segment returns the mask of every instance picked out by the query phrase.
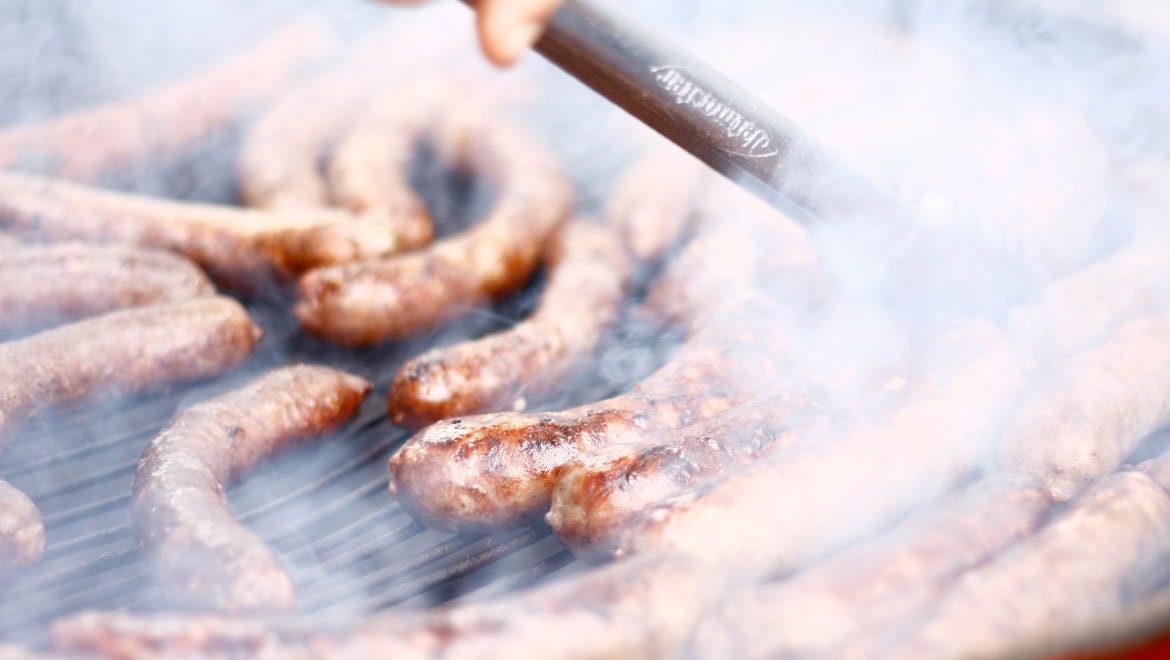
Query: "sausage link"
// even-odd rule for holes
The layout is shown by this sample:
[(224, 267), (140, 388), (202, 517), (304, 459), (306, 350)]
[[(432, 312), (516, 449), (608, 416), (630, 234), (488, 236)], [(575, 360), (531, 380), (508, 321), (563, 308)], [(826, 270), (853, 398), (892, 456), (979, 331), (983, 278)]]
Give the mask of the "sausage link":
[(39, 512), (33, 502), (22, 492), (6, 481), (0, 479), (0, 580), (39, 562), (43, 554), (45, 546), (45, 532)]
[(729, 585), (717, 570), (683, 558), (669, 555), (643, 557), (616, 563), (531, 590), (480, 603), (467, 603), (420, 613), (384, 613), (337, 621), (304, 616), (284, 617), (225, 617), (221, 615), (164, 614), (145, 616), (121, 612), (87, 612), (56, 622), (52, 628), (53, 648), (64, 654), (94, 654), (108, 658), (134, 658), (146, 656), (239, 657), (381, 657), (459, 660), (481, 659), (673, 657), (679, 653), (695, 624), (721, 601)]
[(320, 58), (331, 48), (332, 37), (318, 26), (298, 22), (279, 30), (257, 45), (226, 62), (186, 80), (137, 97), (71, 113), (52, 121), (0, 130), (0, 168), (27, 167), (71, 179), (94, 181), (147, 159), (166, 158), (183, 152), (186, 148), (230, 123), (245, 107), (272, 96), (309, 62)]
[(1112, 338), (1098, 347), (1069, 358), (1034, 385), (1020, 403), (1000, 443), (1000, 462), (1007, 468), (1029, 472), (1047, 486), (1059, 500), (1066, 500), (1099, 478), (1114, 471), (1140, 440), (1170, 421), (1170, 314), (1164, 313), (1156, 317), (1139, 319), (1123, 324)]
[(1030, 535), (1044, 523), (1053, 503), (1049, 493), (1029, 479), (1009, 474), (982, 480), (904, 522), (888, 532), (846, 550), (786, 580), (742, 588), (730, 594), (717, 614), (704, 621), (697, 630), (691, 648), (696, 657), (768, 658), (773, 657), (868, 657), (900, 623), (926, 612), (967, 571), (987, 561), (1006, 548)]
[(389, 254), (400, 248), (382, 220), (356, 220), (347, 213), (328, 210), (305, 212), (270, 212), (215, 205), (174, 201), (111, 191), (50, 179), (13, 173), (0, 173), (0, 226), (25, 239), (54, 241), (67, 240), (135, 245), (167, 249), (188, 256), (225, 287), (252, 292), (265, 291), (265, 287), (290, 280), (296, 274), (315, 266)]
[(234, 519), (226, 505), (225, 487), (240, 480), (255, 464), (302, 441), (326, 435), (350, 419), (372, 386), (367, 381), (329, 367), (301, 365), (271, 371), (241, 388), (184, 410), (148, 444), (141, 458), (132, 491), (132, 528), (140, 546), (172, 598), (195, 607), (231, 612), (293, 610), (296, 606), (295, 588), (277, 556), (261, 539)]
[(696, 555), (738, 573), (753, 575), (784, 573), (899, 520), (923, 502), (947, 493), (980, 465), (1023, 386), (1023, 374), (1009, 340), (991, 324), (978, 321), (941, 339), (919, 375), (920, 383), (887, 415), (799, 443), (783, 452), (665, 500), (644, 512), (622, 536), (617, 554), (622, 555), (668, 548)]
[(700, 162), (673, 146), (652, 153), (635, 163), (619, 182), (610, 197), (606, 210), (606, 217), (617, 230), (628, 250), (639, 260), (645, 262), (657, 262), (682, 240), (697, 219), (692, 209), (709, 177), (704, 176), (705, 170)]
[(392, 422), (416, 429), (444, 418), (509, 407), (522, 408), (527, 397), (540, 397), (562, 385), (592, 355), (605, 330), (616, 320), (623, 302), (630, 273), (629, 258), (611, 229), (579, 220), (563, 227), (551, 243), (545, 261), (549, 276), (538, 307), (528, 319), (507, 330), (478, 340), (430, 351), (404, 364), (391, 386), (388, 405)]
[(557, 162), (517, 127), (464, 107), (441, 108), (427, 136), (442, 159), (492, 180), (497, 189), (496, 200), (486, 219), (467, 231), (434, 243), (429, 248), (400, 256), (314, 270), (301, 278), (295, 312), (305, 330), (328, 341), (354, 346), (400, 339), (463, 315), (475, 305), (503, 297), (524, 285), (535, 271), (547, 239), (567, 217), (572, 207), (572, 186)]
[(240, 304), (226, 297), (209, 297), (113, 312), (45, 331), (19, 340), (0, 343), (0, 446), (30, 419), (56, 407), (79, 402), (99, 394), (132, 395), (156, 391), (170, 384), (215, 376), (242, 364), (251, 354), (261, 333)]
[(121, 246), (96, 246), (80, 244), (59, 244), (46, 246), (22, 246), (9, 249), (0, 260), (0, 337), (26, 333), (57, 324), (113, 310), (215, 294), (215, 289), (207, 277), (197, 266), (186, 259), (168, 252)]
[(614, 443), (635, 441), (663, 429), (681, 428), (720, 413), (762, 391), (768, 382), (774, 381), (791, 358), (796, 337), (776, 305), (761, 295), (746, 295), (733, 302), (684, 343), (668, 363), (629, 392), (607, 400), (559, 412), (543, 413), (497, 413), (445, 420), (431, 426), (408, 440), (390, 460), (391, 490), (402, 506), (427, 525), (445, 530), (480, 531), (510, 527), (537, 520), (549, 507), (552, 488), (560, 468), (582, 451)]
[(1141, 472), (1125, 472), (1102, 479), (1061, 511), (1047, 527), (990, 563), (964, 576), (910, 633), (889, 646), (884, 656), (902, 658), (999, 657), (1019, 642), (1039, 636), (1052, 639), (1099, 618), (1120, 612), (1129, 600), (1154, 585), (1151, 578), (1170, 554), (1170, 499), (1158, 484)]

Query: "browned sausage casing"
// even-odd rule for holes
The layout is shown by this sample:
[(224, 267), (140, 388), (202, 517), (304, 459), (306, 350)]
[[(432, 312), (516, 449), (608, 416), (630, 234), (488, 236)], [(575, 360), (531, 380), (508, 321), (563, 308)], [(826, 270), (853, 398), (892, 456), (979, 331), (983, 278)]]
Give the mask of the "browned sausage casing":
[(895, 625), (927, 610), (966, 571), (983, 563), (1003, 549), (1031, 534), (1043, 523), (1054, 502), (1046, 491), (1028, 478), (1005, 475), (982, 480), (895, 527), (890, 532), (861, 543), (784, 581), (738, 589), (728, 596), (719, 612), (700, 625), (691, 647), (698, 657), (772, 658), (777, 657), (867, 657)]
[(22, 492), (6, 481), (0, 479), (0, 580), (41, 560), (45, 546), (45, 533), (39, 512), (33, 502)]
[(227, 297), (207, 297), (140, 308), (117, 311), (56, 328), (18, 340), (0, 343), (0, 445), (29, 419), (53, 407), (78, 402), (99, 394), (112, 393), (130, 395), (156, 391), (169, 384), (219, 375), (239, 365), (250, 356), (261, 333), (239, 303)]
[(808, 433), (807, 423), (816, 413), (816, 403), (789, 391), (734, 407), (720, 415), (678, 431), (667, 431), (652, 439), (608, 445), (583, 452), (559, 470), (551, 495), (551, 506), (546, 519), (560, 540), (579, 557), (601, 561), (615, 552), (620, 534), (636, 515), (664, 498), (731, 469), (750, 462)]
[(340, 211), (270, 212), (207, 204), (180, 202), (117, 192), (29, 175), (0, 172), (0, 225), (14, 234), (36, 240), (80, 240), (88, 242), (125, 244), (162, 248), (181, 253), (204, 268), (218, 282), (227, 287), (248, 291), (262, 291), (265, 286), (290, 280), (293, 275), (318, 265), (345, 262), (394, 252), (398, 247), (382, 221), (357, 219)]
[(177, 614), (137, 615), (119, 612), (89, 612), (56, 622), (52, 632), (54, 648), (63, 654), (96, 653), (103, 657), (128, 659), (149, 656), (238, 657), (307, 657), (492, 659), (673, 657), (679, 653), (697, 622), (721, 601), (729, 586), (719, 571), (678, 556), (647, 556), (619, 562), (530, 590), (479, 603), (469, 603), (418, 613), (386, 612), (363, 617), (331, 621), (309, 616), (259, 617)]
[(724, 312), (718, 313), (678, 350), (668, 363), (629, 392), (604, 401), (564, 411), (544, 413), (497, 413), (445, 420), (428, 427), (408, 441), (390, 460), (391, 489), (403, 507), (429, 526), (447, 530), (490, 530), (520, 525), (537, 519), (548, 510), (553, 483), (560, 468), (582, 451), (613, 443), (641, 439), (662, 429), (681, 428), (721, 412), (761, 391), (769, 381), (774, 381), (791, 358), (796, 333), (776, 305), (762, 295), (746, 295), (729, 304)]
[(79, 244), (60, 244), (45, 246), (26, 246), (10, 248), (0, 259), (0, 337), (10, 336), (120, 308), (138, 307), (160, 302), (212, 295), (216, 291), (207, 276), (193, 263), (182, 257), (168, 252), (125, 246), (99, 246)]
[(259, 44), (223, 64), (184, 81), (134, 98), (76, 112), (42, 123), (0, 130), (0, 168), (28, 167), (70, 179), (93, 180), (147, 159), (174, 155), (232, 121), (244, 107), (271, 96), (308, 62), (323, 56), (330, 46), (331, 37), (319, 27), (308, 24), (295, 24), (279, 30)]
[(1121, 326), (1110, 339), (1098, 347), (1070, 357), (1043, 377), (1023, 398), (1001, 441), (1000, 460), (1006, 467), (1035, 475), (1059, 500), (1066, 500), (1099, 478), (1114, 471), (1143, 437), (1170, 422), (1170, 313), (1134, 320)]
[(296, 313), (305, 330), (324, 339), (344, 345), (366, 345), (405, 337), (465, 314), (475, 306), (516, 291), (530, 279), (549, 236), (566, 218), (572, 207), (572, 187), (557, 161), (516, 126), (462, 106), (439, 108), (427, 136), (442, 159), (494, 182), (498, 192), (487, 217), (470, 230), (440, 241), (423, 250), (400, 256), (314, 270), (301, 278)]
[(538, 307), (528, 319), (505, 331), (477, 340), (432, 350), (405, 363), (392, 384), (388, 404), (392, 422), (416, 429), (443, 418), (485, 411), (524, 407), (522, 397), (539, 397), (564, 384), (577, 367), (592, 355), (605, 330), (616, 320), (622, 304), (630, 272), (629, 258), (611, 229), (579, 220), (564, 227), (550, 244), (546, 265), (549, 276)]
[(821, 437), (813, 437), (767, 459), (667, 499), (643, 513), (623, 535), (618, 553), (625, 554), (669, 548), (694, 554), (734, 572), (755, 575), (786, 572), (899, 520), (919, 505), (952, 489), (980, 465), (1022, 388), (1023, 375), (1011, 343), (995, 326), (977, 321), (941, 340), (919, 375), (920, 383), (888, 414)]
[(260, 461), (303, 440), (322, 436), (349, 421), (372, 386), (365, 380), (328, 367), (301, 365), (270, 371), (242, 388), (183, 410), (146, 448), (139, 463), (132, 494), (132, 528), (141, 548), (171, 597), (188, 605), (228, 612), (293, 610), (296, 606), (295, 588), (277, 556), (261, 539), (234, 519), (226, 506), (225, 487), (237, 481)]

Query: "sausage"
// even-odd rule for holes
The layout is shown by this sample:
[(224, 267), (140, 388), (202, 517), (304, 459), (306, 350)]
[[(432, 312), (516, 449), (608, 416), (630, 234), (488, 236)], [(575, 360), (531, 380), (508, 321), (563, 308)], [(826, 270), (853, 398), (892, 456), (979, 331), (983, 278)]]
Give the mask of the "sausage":
[(395, 219), (404, 236), (409, 236), (416, 246), (430, 242), (433, 232), (430, 215), (423, 200), (412, 188), (408, 177), (418, 143), (425, 135), (431, 111), (444, 103), (468, 102), (440, 86), (424, 82), (402, 86), (376, 97), (341, 136), (328, 162), (327, 177), (333, 197), (337, 204), (357, 214), (381, 216)]
[(562, 228), (550, 244), (546, 261), (549, 276), (537, 308), (529, 318), (507, 330), (476, 340), (429, 351), (405, 363), (392, 383), (387, 406), (393, 423), (416, 429), (443, 418), (505, 408), (522, 409), (527, 398), (543, 396), (562, 385), (593, 354), (604, 332), (614, 323), (621, 309), (630, 276), (629, 257), (611, 229), (584, 221), (575, 221)]
[(615, 563), (526, 591), (479, 603), (460, 604), (424, 612), (388, 612), (334, 621), (308, 616), (261, 617), (185, 614), (137, 615), (125, 612), (86, 612), (56, 622), (51, 631), (54, 649), (67, 655), (92, 654), (108, 658), (134, 658), (146, 656), (243, 657), (369, 657), (469, 659), (498, 659), (614, 657), (670, 657), (679, 654), (696, 623), (721, 601), (729, 586), (719, 571), (679, 556), (646, 556)]
[(1021, 401), (1001, 440), (999, 457), (1006, 468), (1028, 472), (1045, 484), (1059, 500), (1066, 500), (1101, 477), (1114, 471), (1142, 438), (1170, 422), (1170, 312), (1155, 317), (1136, 319), (1121, 326), (1113, 337), (1101, 345), (1067, 359), (1037, 382)]
[(301, 277), (295, 313), (306, 331), (325, 340), (352, 347), (403, 338), (460, 316), (476, 305), (507, 295), (527, 283), (538, 264), (547, 239), (566, 218), (572, 207), (572, 187), (556, 160), (517, 127), (464, 107), (439, 108), (427, 136), (442, 159), (489, 179), (497, 188), (496, 199), (486, 218), (469, 230), (434, 243), (426, 249), (399, 256), (317, 269)]
[(540, 413), (495, 413), (440, 421), (412, 437), (390, 458), (390, 489), (401, 505), (425, 525), (451, 531), (484, 531), (522, 525), (539, 519), (548, 509), (554, 481), (560, 468), (582, 451), (613, 443), (634, 441), (664, 429), (681, 428), (718, 414), (762, 391), (769, 381), (774, 381), (791, 358), (797, 338), (777, 305), (758, 293), (737, 298), (685, 342), (665, 365), (628, 392), (607, 400), (558, 412)]
[(643, 441), (606, 445), (582, 452), (559, 470), (552, 490), (550, 510), (545, 519), (561, 541), (577, 556), (589, 560), (602, 560), (612, 555), (621, 532), (638, 513), (666, 497), (765, 455), (807, 433), (808, 418), (816, 415), (814, 403), (786, 388), (780, 393), (738, 406), (705, 421)]
[(117, 311), (51, 329), (19, 340), (0, 343), (0, 447), (28, 420), (54, 408), (88, 399), (99, 394), (134, 395), (156, 391), (170, 384), (216, 376), (241, 364), (250, 356), (261, 333), (240, 304), (227, 297), (206, 297), (145, 307)]
[(999, 657), (1023, 640), (1039, 636), (1054, 638), (1090, 622), (1120, 611), (1127, 603), (1155, 585), (1153, 577), (1170, 553), (1170, 497), (1148, 476), (1140, 472), (1122, 472), (1100, 480), (1072, 502), (1041, 531), (983, 567), (966, 574), (911, 632), (889, 645), (885, 656), (902, 658)]
[(162, 248), (183, 254), (205, 269), (214, 280), (225, 287), (250, 292), (262, 292), (271, 284), (289, 281), (295, 274), (319, 265), (384, 255), (398, 250), (394, 237), (380, 220), (355, 220), (350, 214), (329, 210), (305, 212), (269, 212), (216, 205), (174, 201), (118, 192), (29, 175), (0, 172), (0, 226), (22, 238), (51, 241), (72, 240)]
[(39, 562), (43, 554), (45, 546), (45, 532), (39, 512), (33, 502), (22, 492), (6, 481), (0, 479), (0, 580)]
[(1010, 341), (993, 324), (974, 322), (941, 338), (919, 372), (916, 384), (887, 413), (797, 444), (780, 453), (666, 499), (641, 514), (621, 536), (618, 555), (666, 549), (690, 553), (742, 575), (783, 574), (899, 520), (919, 505), (952, 490), (983, 462), (1023, 385), (1023, 373)]
[(701, 163), (676, 147), (671, 146), (652, 153), (636, 162), (618, 183), (607, 204), (606, 216), (616, 228), (628, 249), (636, 259), (645, 262), (657, 262), (664, 258), (669, 251), (682, 240), (696, 220), (693, 207), (709, 177), (704, 177), (705, 169)]
[(1036, 299), (1010, 311), (1008, 328), (1034, 368), (1047, 368), (1083, 349), (1102, 342), (1123, 322), (1165, 307), (1169, 300), (1164, 283), (1170, 275), (1163, 256), (1168, 248), (1164, 241), (1152, 242), (1138, 241), (1105, 258), (1053, 281), (1044, 288)]
[[(329, 151), (378, 90), (390, 87), (405, 77), (419, 75), (420, 65), (451, 73), (454, 40), (433, 39), (434, 28), (449, 25), (445, 10), (440, 9), (412, 20), (402, 16), (360, 38), (338, 61), (284, 93), (260, 115), (245, 134), (237, 162), (240, 197), (246, 205), (258, 208), (300, 210), (330, 206), (335, 200), (321, 166), (328, 158)], [(411, 52), (410, 58), (387, 58), (388, 52)], [(419, 21), (433, 21), (422, 26)]]
[(299, 365), (268, 372), (241, 388), (185, 409), (149, 443), (140, 460), (132, 491), (132, 528), (141, 549), (171, 597), (184, 604), (228, 612), (293, 610), (296, 606), (295, 588), (277, 556), (259, 537), (235, 520), (226, 505), (225, 488), (241, 479), (255, 464), (302, 441), (327, 435), (350, 419), (372, 387), (368, 381), (325, 366)]
[(723, 606), (698, 627), (690, 648), (695, 657), (773, 658), (778, 657), (866, 657), (902, 622), (926, 612), (965, 571), (975, 568), (1031, 534), (1044, 523), (1053, 503), (1049, 494), (1032, 480), (1016, 475), (1000, 475), (979, 481), (902, 523), (886, 533), (848, 549), (785, 580), (737, 589), (725, 599)]
[(9, 249), (0, 261), (0, 337), (25, 333), (56, 324), (117, 309), (215, 294), (215, 290), (207, 276), (195, 265), (186, 259), (168, 252), (121, 246), (95, 246), (79, 244), (58, 244), (46, 246), (25, 246)]
[(788, 367), (780, 384), (729, 410), (679, 430), (664, 430), (641, 441), (620, 443), (583, 451), (559, 471), (553, 488), (550, 512), (545, 518), (562, 542), (579, 557), (594, 560), (612, 556), (621, 533), (641, 512), (665, 498), (825, 432), (835, 420), (856, 418), (865, 409), (872, 409), (900, 389), (906, 366), (905, 326), (890, 313), (863, 313), (863, 308), (850, 304), (840, 317), (832, 313), (815, 327), (814, 340), (802, 343), (800, 359)]
[(824, 303), (829, 296), (829, 282), (808, 233), (794, 221), (729, 183), (718, 182), (709, 184), (696, 209), (696, 233), (664, 267), (662, 272), (650, 285), (642, 308), (660, 323), (672, 324), (692, 323), (707, 310), (715, 309), (729, 292), (764, 286), (773, 296), (813, 307)]
[(232, 122), (243, 108), (273, 95), (307, 64), (322, 57), (331, 47), (331, 36), (316, 25), (296, 23), (280, 29), (255, 46), (224, 63), (188, 79), (136, 97), (74, 112), (46, 122), (0, 130), (0, 168), (30, 168), (71, 179), (96, 180), (145, 160), (175, 156), (193, 144)]

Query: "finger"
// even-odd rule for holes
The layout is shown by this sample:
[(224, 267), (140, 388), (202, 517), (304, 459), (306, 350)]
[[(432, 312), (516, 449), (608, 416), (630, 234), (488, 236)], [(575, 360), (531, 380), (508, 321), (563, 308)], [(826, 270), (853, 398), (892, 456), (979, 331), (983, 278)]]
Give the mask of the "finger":
[(500, 66), (507, 66), (516, 62), (540, 37), (552, 16), (563, 0), (481, 0), (477, 4), (478, 9), (477, 22), (480, 40), (484, 51), (489, 60)]

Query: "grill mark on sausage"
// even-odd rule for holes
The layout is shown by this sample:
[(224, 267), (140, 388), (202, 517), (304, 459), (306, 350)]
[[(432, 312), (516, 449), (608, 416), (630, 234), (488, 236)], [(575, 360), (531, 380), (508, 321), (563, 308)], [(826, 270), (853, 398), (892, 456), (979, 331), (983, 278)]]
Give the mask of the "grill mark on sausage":
[(551, 657), (670, 657), (679, 653), (695, 624), (721, 601), (729, 586), (718, 571), (681, 557), (665, 555), (635, 558), (530, 590), (479, 603), (460, 604), (420, 613), (389, 612), (335, 622), (302, 616), (267, 617), (173, 614), (144, 616), (114, 612), (86, 612), (53, 624), (53, 647), (64, 654), (95, 653), (114, 659), (159, 655), (195, 655), (201, 657), (289, 657), (502, 658)]
[(1142, 472), (1122, 472), (1099, 481), (1072, 502), (1043, 529), (991, 563), (962, 577), (914, 630), (888, 647), (888, 656), (906, 658), (950, 656), (991, 657), (1003, 654), (1018, 642), (1036, 635), (1055, 636), (1095, 619), (1119, 612), (1125, 605), (1133, 587), (1147, 583), (1152, 569), (1170, 554), (1170, 499), (1159, 485)]
[(43, 554), (45, 546), (45, 533), (39, 512), (33, 502), (22, 492), (6, 481), (0, 479), (0, 580), (39, 562)]
[(1023, 376), (1009, 340), (990, 323), (974, 322), (942, 339), (920, 373), (920, 383), (888, 414), (821, 437), (810, 438), (781, 453), (667, 499), (643, 513), (623, 535), (618, 555), (665, 549), (691, 553), (740, 574), (754, 575), (784, 573), (897, 521), (919, 504), (951, 490), (979, 466), (1023, 386)]
[(559, 469), (583, 450), (644, 438), (660, 430), (685, 427), (724, 411), (761, 391), (770, 382), (775, 382), (789, 361), (797, 338), (777, 305), (762, 295), (739, 296), (688, 339), (668, 363), (628, 392), (611, 399), (558, 412), (540, 413), (497, 413), (440, 421), (411, 438), (390, 460), (391, 488), (402, 506), (427, 525), (446, 530), (489, 530), (519, 525), (536, 520), (548, 509), (553, 484)]
[(536, 268), (548, 237), (567, 218), (572, 206), (572, 187), (558, 163), (516, 126), (465, 107), (439, 108), (426, 137), (443, 160), (492, 180), (499, 192), (489, 215), (471, 229), (439, 241), (422, 250), (400, 256), (314, 270), (301, 277), (295, 312), (306, 332), (335, 343), (356, 346), (403, 338), (466, 314), (474, 306), (507, 295), (527, 283)]
[(1000, 443), (1000, 459), (1006, 468), (1027, 471), (1046, 485), (1060, 501), (1066, 500), (1101, 477), (1114, 471), (1141, 439), (1170, 421), (1170, 313), (1136, 320), (1123, 324), (1108, 341), (1096, 348), (1072, 356), (1043, 377), (1022, 399)]
[(481, 339), (429, 351), (403, 365), (391, 386), (388, 407), (392, 422), (416, 429), (444, 418), (506, 408), (520, 396), (537, 399), (558, 388), (593, 354), (604, 332), (616, 320), (626, 293), (630, 270), (629, 258), (611, 229), (584, 221), (575, 221), (562, 228), (550, 243), (546, 261), (549, 277), (537, 308), (529, 318), (507, 330)]
[(262, 540), (233, 518), (227, 507), (225, 488), (241, 479), (256, 463), (309, 439), (323, 437), (350, 419), (372, 386), (366, 380), (324, 366), (300, 365), (271, 371), (239, 389), (185, 409), (151, 441), (140, 460), (132, 492), (132, 528), (142, 550), (171, 597), (185, 604), (222, 611), (288, 611), (296, 608), (295, 588), (277, 556)]
[(246, 107), (274, 95), (307, 64), (324, 56), (331, 46), (332, 37), (319, 26), (297, 22), (279, 30), (254, 47), (217, 66), (185, 80), (136, 97), (74, 112), (50, 121), (0, 130), (0, 167), (27, 167), (76, 180), (95, 180), (148, 159), (171, 157), (230, 123)]
[(134, 395), (156, 391), (172, 383), (190, 381), (218, 375), (238, 366), (250, 356), (261, 333), (240, 304), (228, 297), (209, 297), (113, 312), (51, 329), (22, 339), (0, 343), (0, 445), (30, 419), (56, 407), (76, 403), (100, 394)]
[(295, 274), (313, 267), (387, 254), (399, 249), (382, 221), (356, 218), (340, 211), (272, 212), (216, 205), (174, 201), (118, 192), (29, 175), (0, 172), (0, 225), (21, 238), (49, 241), (76, 240), (97, 243), (113, 243), (162, 248), (181, 253), (200, 265), (222, 286), (252, 292), (263, 292), (268, 285), (289, 281)]
[(1047, 492), (1030, 479), (1016, 475), (1000, 475), (977, 482), (904, 522), (887, 533), (852, 547), (784, 581), (742, 588), (730, 594), (717, 614), (698, 626), (691, 649), (700, 657), (867, 657), (903, 621), (927, 611), (965, 571), (985, 563), (1006, 548), (1027, 537), (1044, 522), (1054, 502)]
[(189, 260), (167, 252), (122, 246), (96, 246), (80, 244), (60, 244), (45, 246), (23, 246), (10, 248), (0, 260), (0, 337), (22, 334), (53, 325), (113, 310), (215, 294), (215, 289), (205, 274)]

